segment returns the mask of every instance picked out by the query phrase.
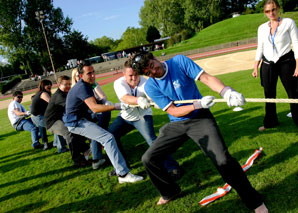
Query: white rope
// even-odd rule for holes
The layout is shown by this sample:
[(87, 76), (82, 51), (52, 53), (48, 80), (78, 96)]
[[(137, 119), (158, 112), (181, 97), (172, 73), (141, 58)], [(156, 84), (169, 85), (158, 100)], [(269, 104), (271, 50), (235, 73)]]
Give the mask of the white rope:
[[(298, 99), (279, 99), (261, 98), (245, 98), (246, 103), (247, 102), (256, 103), (298, 103)], [(174, 101), (174, 104), (178, 104), (193, 103), (195, 101), (201, 101), (201, 99), (194, 99), (190, 100), (186, 100), (178, 101)], [(216, 99), (212, 100), (216, 103), (220, 103), (225, 102), (227, 101), (224, 99)], [(137, 107), (140, 105), (129, 105), (129, 107)], [(153, 102), (149, 103), (153, 106), (155, 105)]]
[[(262, 98), (246, 98), (245, 100), (246, 102), (261, 103), (298, 103), (298, 99), (272, 99), (266, 98), (268, 99)], [(174, 104), (191, 103), (193, 103), (195, 101), (200, 101), (200, 99), (194, 99), (192, 100), (175, 101), (174, 100)], [(212, 101), (217, 102), (226, 102), (226, 100), (222, 99), (215, 99)]]

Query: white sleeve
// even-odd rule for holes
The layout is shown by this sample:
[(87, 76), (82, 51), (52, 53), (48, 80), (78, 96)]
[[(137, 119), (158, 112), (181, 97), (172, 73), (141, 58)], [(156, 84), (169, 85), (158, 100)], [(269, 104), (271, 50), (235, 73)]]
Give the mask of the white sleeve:
[(260, 61), (262, 59), (263, 51), (263, 45), (262, 36), (263, 34), (261, 25), (258, 29), (258, 41), (256, 54), (255, 61)]
[(289, 31), (293, 48), (295, 55), (295, 59), (298, 59), (298, 30), (295, 22), (293, 22), (295, 21), (291, 19), (290, 27)]
[(114, 82), (114, 90), (119, 100), (121, 101), (121, 98), (125, 95), (131, 95), (131, 91), (129, 86), (125, 81), (124, 79), (123, 81), (123, 77), (118, 79)]

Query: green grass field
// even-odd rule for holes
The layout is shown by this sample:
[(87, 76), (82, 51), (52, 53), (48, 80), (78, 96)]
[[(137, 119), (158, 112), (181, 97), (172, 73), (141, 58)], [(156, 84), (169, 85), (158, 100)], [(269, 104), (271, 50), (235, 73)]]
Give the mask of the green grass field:
[[(154, 55), (159, 56), (163, 53), (170, 54), (181, 52), (189, 50), (211, 46), (250, 38), (257, 37), (257, 32), (258, 26), (268, 20), (263, 13), (257, 14), (244, 15), (234, 18), (227, 19), (212, 25), (204, 29), (191, 38), (175, 45), (164, 50), (154, 51)], [(282, 17), (292, 18), (298, 24), (298, 12), (288, 12), (280, 15)]]
[[(7, 109), (0, 111), (0, 175), (0, 212), (250, 212), (240, 200), (238, 194), (233, 190), (224, 197), (202, 208), (198, 203), (204, 197), (216, 191), (217, 187), (225, 185), (223, 181), (211, 163), (191, 140), (187, 142), (172, 156), (180, 163), (184, 175), (178, 182), (183, 191), (182, 196), (166, 205), (160, 207), (155, 205), (159, 198), (159, 194), (152, 185), (140, 161), (142, 155), (148, 147), (146, 143), (139, 133), (134, 131), (123, 138), (122, 142), (126, 151), (134, 173), (145, 176), (145, 180), (135, 184), (118, 184), (116, 177), (109, 177), (108, 172), (112, 170), (112, 166), (108, 163), (101, 169), (95, 171), (91, 168), (73, 169), (69, 153), (57, 154), (55, 149), (44, 151), (31, 149), (30, 132), (16, 132), (11, 126), (7, 117)], [(277, 108), (280, 126), (261, 133), (256, 130), (262, 125), (264, 110), (264, 103), (248, 103), (244, 105), (244, 111), (234, 112), (224, 103), (217, 103), (211, 110), (215, 116), (230, 152), (242, 165), (256, 148), (263, 147), (264, 151), (247, 173), (248, 177), (252, 184), (263, 196), (270, 212), (298, 212), (297, 190), (298, 178), (298, 151), (297, 128), (286, 115), (289, 111), (289, 104), (278, 104)], [(243, 93), (246, 98), (264, 98), (260, 80), (251, 78), (251, 70), (217, 76), (226, 84)], [(160, 127), (168, 122), (167, 115), (160, 110), (153, 109), (154, 117), (154, 126), (157, 134)], [(117, 99), (111, 83), (102, 87), (111, 101), (116, 103)], [(199, 88), (203, 95), (217, 95), (199, 82)], [(278, 91), (278, 98), (287, 98), (284, 90), (279, 82)], [(114, 111), (111, 116), (113, 121), (118, 112)], [(25, 103), (26, 109), (30, 103)], [(53, 137), (49, 135), (51, 142)]]

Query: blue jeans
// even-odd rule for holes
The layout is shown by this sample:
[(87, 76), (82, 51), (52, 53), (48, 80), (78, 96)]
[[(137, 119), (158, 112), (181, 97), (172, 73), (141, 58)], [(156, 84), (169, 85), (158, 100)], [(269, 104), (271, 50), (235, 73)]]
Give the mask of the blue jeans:
[(40, 136), (43, 142), (46, 143), (48, 142), (47, 134), (46, 129), (45, 123), (44, 121), (44, 117), (45, 116), (41, 115), (36, 116), (32, 115), (31, 118), (36, 127), (38, 127)]
[[(109, 111), (105, 112), (99, 113), (92, 113), (92, 117), (97, 123), (100, 127), (106, 130), (108, 129), (109, 124), (111, 117), (111, 112)], [(98, 141), (92, 140), (91, 141), (91, 145), (92, 159), (96, 161), (97, 160), (102, 159), (102, 149), (101, 145), (96, 142)]]
[(78, 121), (74, 127), (70, 127), (70, 126), (67, 127), (69, 131), (75, 134), (77, 134), (96, 141), (101, 144), (104, 148), (112, 164), (115, 169), (117, 174), (122, 176), (123, 175), (127, 174), (130, 170), (129, 170), (123, 157), (117, 146), (115, 139), (112, 134), (100, 127), (96, 124), (85, 119), (82, 119)]
[[(120, 138), (136, 128), (140, 133), (146, 141), (149, 146), (151, 146), (156, 138), (157, 138), (154, 131), (153, 124), (153, 119), (151, 115), (145, 115), (138, 120), (136, 121), (128, 121), (119, 116), (114, 120), (110, 127), (108, 131), (113, 134), (117, 142), (117, 144), (122, 154), (124, 155), (125, 159), (127, 159), (121, 143)], [(166, 169), (170, 172), (174, 169), (178, 168), (179, 164), (170, 156), (164, 161), (164, 165)]]
[(35, 146), (39, 145), (38, 135), (38, 131), (37, 127), (33, 124), (32, 120), (29, 118), (30, 119), (25, 119), (21, 120), (19, 124), (17, 125), (19, 126), (12, 126), (18, 131), (29, 131), (31, 132), (32, 146), (32, 147), (36, 147)]
[(58, 152), (59, 153), (67, 149), (66, 144), (66, 142), (64, 138), (62, 138), (64, 137), (59, 135), (55, 134), (54, 135), (54, 140), (53, 144), (56, 144)]

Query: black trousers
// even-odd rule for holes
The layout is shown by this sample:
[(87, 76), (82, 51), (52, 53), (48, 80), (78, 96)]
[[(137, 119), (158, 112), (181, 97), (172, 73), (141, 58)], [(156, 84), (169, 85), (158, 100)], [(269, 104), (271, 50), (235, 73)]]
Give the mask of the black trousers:
[[(265, 98), (276, 98), (276, 90), (278, 78), (278, 75), (286, 91), (289, 98), (294, 99), (298, 99), (298, 78), (293, 76), (296, 67), (296, 63), (293, 52), (291, 51), (279, 59), (276, 63), (270, 62), (263, 58), (263, 62), (261, 66), (261, 79), (262, 85), (264, 89)], [(276, 112), (276, 103), (266, 103), (265, 107), (264, 128), (272, 128), (278, 126), (278, 120)], [(298, 104), (290, 104), (291, 114), (292, 112), (292, 118), (295, 124), (298, 126)]]
[(248, 208), (254, 209), (260, 206), (263, 202), (260, 195), (251, 185), (238, 162), (229, 153), (215, 120), (210, 111), (206, 109), (201, 109), (197, 116), (197, 117), (183, 121), (168, 123), (160, 129), (160, 134), (153, 144), (145, 153), (142, 158), (142, 161), (149, 175), (152, 182), (164, 199), (168, 199), (181, 191), (180, 186), (172, 180), (163, 166), (163, 162), (167, 156), (175, 152), (184, 142), (190, 138), (199, 146), (206, 155), (210, 158), (224, 180), (234, 188)]

